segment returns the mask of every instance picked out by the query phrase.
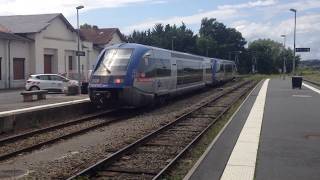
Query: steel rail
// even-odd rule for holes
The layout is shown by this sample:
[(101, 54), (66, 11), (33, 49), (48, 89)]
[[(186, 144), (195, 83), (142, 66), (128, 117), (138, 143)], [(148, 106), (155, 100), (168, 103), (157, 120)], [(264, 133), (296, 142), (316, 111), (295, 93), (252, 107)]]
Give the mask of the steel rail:
[[(244, 96), (248, 91), (244, 90), (246, 91), (241, 92), (241, 94), (228, 105), (215, 119), (214, 121), (213, 121), (199, 134), (182, 150), (181, 150), (179, 154), (170, 161), (167, 166), (162, 169), (153, 179), (154, 180), (162, 178), (165, 173), (176, 163), (178, 159), (182, 157), (187, 151), (189, 149), (198, 142), (203, 135), (224, 115), (225, 115), (226, 112), (230, 110), (232, 106)], [(246, 89), (248, 89), (248, 90), (254, 87), (256, 83), (252, 83), (252, 85)]]
[[(62, 123), (48, 127), (21, 134), (6, 138), (0, 140), (0, 145), (5, 145), (6, 143), (10, 143), (24, 138), (31, 137), (35, 135), (41, 134), (56, 130), (60, 128), (62, 128), (70, 126), (75, 125), (103, 116), (116, 112), (119, 109), (111, 109), (113, 110), (108, 110), (83, 117), (66, 123)], [(0, 155), (0, 161), (2, 161), (13, 157), (17, 155), (25, 152), (29, 152), (33, 150), (39, 149), (39, 148), (56, 142), (62, 139), (66, 139), (77, 135), (82, 134), (93, 129), (108, 125), (108, 124), (122, 119), (127, 117), (122, 117), (120, 118), (116, 118), (106, 121), (103, 122), (71, 133), (57, 137), (50, 140), (46, 141), (20, 149), (17, 150), (6, 154)]]
[(303, 81), (305, 81), (320, 87), (320, 82), (313, 81), (308, 79), (303, 79)]
[[(205, 103), (201, 105), (189, 112), (175, 119), (174, 121), (167, 124), (150, 133), (136, 141), (122, 148), (108, 157), (103, 159), (99, 161), (93, 165), (70, 177), (67, 180), (75, 179), (79, 177), (89, 175), (89, 176), (94, 174), (95, 172), (100, 170), (103, 166), (107, 166), (114, 162), (122, 156), (134, 150), (142, 144), (148, 141), (152, 138), (158, 135), (162, 132), (173, 126), (183, 120), (187, 118), (193, 113), (206, 106), (209, 104), (214, 102), (220, 99), (226, 95), (249, 83), (251, 81), (246, 81), (233, 87), (218, 95), (208, 102)], [(170, 162), (171, 165), (174, 162)], [(170, 166), (166, 167), (166, 169)], [(161, 175), (160, 173), (159, 176)]]

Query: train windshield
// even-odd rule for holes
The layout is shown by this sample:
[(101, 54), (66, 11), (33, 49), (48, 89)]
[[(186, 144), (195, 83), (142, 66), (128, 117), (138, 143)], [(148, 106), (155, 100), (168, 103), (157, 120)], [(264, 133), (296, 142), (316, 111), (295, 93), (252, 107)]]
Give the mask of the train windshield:
[(110, 49), (105, 52), (105, 53), (101, 58), (100, 62), (97, 69), (94, 74), (97, 75), (117, 74), (120, 72), (125, 72), (129, 63), (130, 58), (133, 51), (132, 49)]

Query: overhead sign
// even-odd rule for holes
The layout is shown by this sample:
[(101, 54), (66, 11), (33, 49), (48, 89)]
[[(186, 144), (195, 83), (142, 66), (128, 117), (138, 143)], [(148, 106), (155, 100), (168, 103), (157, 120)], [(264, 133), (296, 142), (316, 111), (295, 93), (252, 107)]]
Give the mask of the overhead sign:
[(296, 48), (296, 52), (310, 52), (310, 48)]
[(85, 52), (83, 51), (76, 51), (76, 56), (85, 56)]

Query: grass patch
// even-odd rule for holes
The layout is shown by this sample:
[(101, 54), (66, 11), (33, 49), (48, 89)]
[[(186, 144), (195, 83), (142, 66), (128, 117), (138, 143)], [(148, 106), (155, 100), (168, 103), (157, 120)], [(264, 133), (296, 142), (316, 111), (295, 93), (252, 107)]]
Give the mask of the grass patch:
[[(164, 179), (169, 180), (179, 180), (184, 178), (184, 177), (202, 155), (213, 140), (218, 134), (228, 121), (241, 104), (247, 96), (249, 93), (249, 91), (246, 95), (241, 98), (229, 109), (227, 113), (222, 116), (208, 131), (201, 137), (199, 141), (190, 148), (176, 163), (169, 171), (165, 174)], [(259, 79), (263, 79), (264, 76), (260, 76), (256, 77), (250, 77), (252, 78)]]
[(306, 78), (306, 79), (320, 83), (320, 71), (310, 69), (304, 68), (306, 69), (299, 69), (299, 74), (300, 74)]

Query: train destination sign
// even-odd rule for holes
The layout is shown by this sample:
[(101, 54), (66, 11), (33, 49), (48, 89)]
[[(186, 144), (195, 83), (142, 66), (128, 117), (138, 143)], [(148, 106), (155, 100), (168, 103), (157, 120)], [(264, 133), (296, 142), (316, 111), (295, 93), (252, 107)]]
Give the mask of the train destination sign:
[(76, 51), (76, 56), (85, 56), (85, 52), (83, 51)]
[(296, 48), (296, 52), (310, 52), (310, 48)]

